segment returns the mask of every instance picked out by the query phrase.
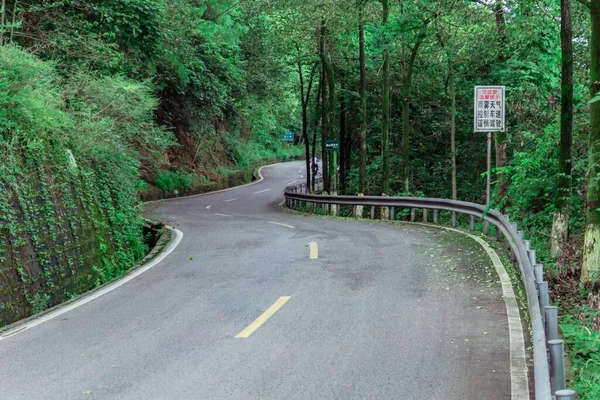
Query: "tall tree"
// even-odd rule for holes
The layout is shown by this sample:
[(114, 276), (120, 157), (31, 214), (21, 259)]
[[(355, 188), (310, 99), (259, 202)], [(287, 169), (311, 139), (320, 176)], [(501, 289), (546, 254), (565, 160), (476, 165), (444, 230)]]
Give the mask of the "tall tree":
[(573, 129), (573, 98), (574, 94), (573, 79), (573, 56), (572, 33), (571, 0), (561, 0), (561, 42), (562, 64), (561, 105), (561, 133), (559, 167), (559, 172), (555, 202), (555, 211), (553, 220), (551, 249), (554, 257), (560, 256), (563, 251), (563, 246), (568, 237), (569, 227), (569, 218), (571, 202), (572, 188)]
[[(308, 134), (308, 108), (310, 101), (310, 96), (316, 71), (316, 64), (312, 67), (307, 88), (305, 92), (305, 82), (302, 62), (299, 60), (297, 65), (300, 84), (300, 91), (302, 114), (302, 131), (305, 148), (306, 168), (306, 178), (307, 188), (311, 187), (311, 168), (310, 145)], [(298, 51), (299, 53), (299, 48), (297, 46)]]
[(382, 0), (382, 22), (384, 39), (383, 44), (383, 57), (382, 80), (382, 168), (382, 195), (388, 195), (390, 190), (389, 177), (390, 172), (389, 159), (389, 142), (390, 120), (390, 54), (387, 27), (390, 15), (390, 9), (389, 0)]
[(600, 0), (577, 0), (589, 9), (591, 20), (590, 65), (590, 91), (593, 98), (590, 104), (590, 121), (588, 155), (588, 175), (586, 209), (586, 223), (583, 252), (583, 261), (581, 277), (581, 281), (589, 281), (595, 278), (600, 271), (600, 98), (597, 97), (600, 92)]
[[(323, 18), (321, 28), (321, 45), (320, 54), (322, 66), (324, 73), (325, 83), (327, 90), (323, 92), (328, 94), (326, 100), (327, 106), (324, 115), (326, 122), (325, 137), (323, 137), (323, 143), (329, 138), (334, 138), (334, 131), (336, 104), (336, 99), (335, 76), (330, 56), (326, 46), (326, 22)], [(326, 186), (326, 190), (333, 193), (337, 193), (337, 166), (333, 164), (334, 158), (327, 156), (329, 175)], [(323, 169), (325, 175), (325, 167)]]
[[(359, 195), (363, 195), (365, 192), (366, 170), (367, 136), (367, 106), (366, 83), (366, 66), (365, 43), (365, 22), (364, 18), (365, 6), (365, 1), (359, 0), (359, 58), (360, 80), (359, 97), (360, 95), (360, 125), (359, 138), (360, 142), (359, 147), (360, 151), (359, 158)], [(362, 217), (362, 207), (357, 209), (357, 216)]]

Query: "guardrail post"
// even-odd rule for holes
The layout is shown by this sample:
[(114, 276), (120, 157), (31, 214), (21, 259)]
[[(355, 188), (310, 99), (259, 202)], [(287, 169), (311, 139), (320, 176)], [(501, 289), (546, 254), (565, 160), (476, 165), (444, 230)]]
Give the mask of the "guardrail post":
[(395, 207), (391, 207), (390, 212), (390, 220), (395, 220)]
[(453, 211), (451, 214), (451, 223), (452, 227), (456, 227), (456, 213)]
[(496, 227), (495, 229), (496, 235), (496, 239), (498, 242), (502, 241), (503, 236), (502, 233), (502, 232), (499, 227)]
[(545, 324), (546, 332), (546, 336), (547, 340), (559, 340), (558, 313), (558, 307), (554, 306), (545, 306), (545, 318), (546, 322)]
[[(540, 310), (545, 310), (545, 306), (549, 306), (549, 299), (548, 284), (547, 280), (539, 283), (539, 296)], [(541, 314), (543, 322), (545, 323), (545, 315), (543, 311)]]
[(484, 235), (488, 235), (489, 231), (489, 223), (488, 221), (484, 219), (483, 224), (483, 233)]
[(428, 211), (427, 209), (423, 209), (423, 222), (426, 223), (428, 222)]
[(531, 245), (531, 244), (530, 240), (523, 240), (523, 243), (525, 248), (527, 252), (530, 251)]
[(536, 251), (534, 250), (528, 250), (527, 254), (528, 254), (529, 259), (532, 265), (536, 266)]
[(433, 211), (433, 223), (436, 224), (438, 223), (438, 211), (439, 210), (435, 209)]
[(566, 381), (564, 361), (564, 340), (550, 340), (548, 343), (550, 355), (551, 383), (552, 388), (552, 392), (566, 389)]
[(539, 292), (539, 284), (544, 281), (543, 274), (543, 264), (536, 264), (534, 267), (534, 274), (536, 286), (538, 289)]
[(474, 231), (474, 217), (473, 215), (469, 215), (469, 227), (470, 231)]
[(416, 216), (416, 210), (414, 209), (410, 209), (410, 220), (411, 222), (415, 222)]
[(375, 206), (371, 206), (371, 219), (375, 219)]
[(566, 390), (560, 390), (555, 392), (556, 400), (576, 400), (576, 392), (572, 390), (568, 389), (564, 389)]

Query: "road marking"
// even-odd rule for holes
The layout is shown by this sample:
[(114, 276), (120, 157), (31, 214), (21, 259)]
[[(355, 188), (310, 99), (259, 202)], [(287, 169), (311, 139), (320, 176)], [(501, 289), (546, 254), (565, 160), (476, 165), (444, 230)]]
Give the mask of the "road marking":
[(529, 399), (529, 389), (527, 359), (526, 360), (524, 335), (517, 301), (510, 278), (501, 260), (497, 254), (484, 239), (469, 233), (454, 228), (422, 223), (410, 223), (412, 224), (438, 228), (462, 234), (469, 237), (479, 243), (488, 254), (500, 278), (507, 314), (509, 329), (510, 355), (511, 395), (511, 399)]
[(32, 317), (33, 319), (24, 321), (23, 324), (18, 324), (13, 328), (6, 331), (0, 334), (0, 341), (19, 334), (24, 331), (53, 319), (82, 306), (120, 287), (159, 264), (163, 260), (176, 249), (183, 237), (183, 233), (175, 228), (165, 225), (167, 229), (171, 230), (174, 236), (166, 248), (147, 264), (136, 269), (114, 282), (106, 285), (97, 290), (85, 295), (74, 301), (61, 306), (57, 306), (57, 308), (38, 317)]
[(258, 194), (267, 192), (271, 190), (272, 189), (267, 189), (259, 191), (258, 191), (253, 194)]
[(292, 181), (287, 184), (288, 185), (290, 185), (296, 182), (297, 181)]
[(225, 217), (234, 217), (231, 215), (225, 214), (215, 213), (215, 215)]
[(232, 202), (238, 200), (238, 198), (234, 198), (232, 199), (224, 200), (224, 202)]
[(261, 326), (281, 308), (290, 298), (290, 295), (281, 297), (270, 307), (260, 316), (246, 328), (237, 335), (236, 338), (247, 338), (255, 331)]
[(208, 210), (212, 208), (212, 205), (207, 205), (205, 209)]
[(311, 242), (309, 243), (310, 253), (310, 259), (318, 259), (318, 246), (316, 242)]
[(294, 226), (282, 223), (275, 222), (269, 221), (270, 224), (281, 226), (291, 229), (295, 229), (295, 227)]

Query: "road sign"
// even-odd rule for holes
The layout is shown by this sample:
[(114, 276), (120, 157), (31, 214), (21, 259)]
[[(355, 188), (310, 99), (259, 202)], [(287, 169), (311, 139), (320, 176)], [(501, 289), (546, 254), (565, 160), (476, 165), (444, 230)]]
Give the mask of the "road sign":
[(474, 132), (504, 132), (506, 127), (505, 120), (505, 86), (475, 86), (474, 109)]
[(339, 141), (337, 140), (326, 140), (326, 150), (331, 151), (338, 151), (339, 149)]
[(290, 131), (289, 131), (283, 135), (282, 140), (287, 141), (294, 141), (294, 132)]

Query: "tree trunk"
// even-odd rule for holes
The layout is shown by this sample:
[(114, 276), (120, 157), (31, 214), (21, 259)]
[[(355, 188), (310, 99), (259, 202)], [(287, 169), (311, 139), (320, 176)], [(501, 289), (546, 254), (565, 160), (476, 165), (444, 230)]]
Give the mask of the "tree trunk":
[[(325, 144), (325, 139), (335, 137), (334, 129), (335, 113), (336, 100), (335, 85), (335, 78), (333, 69), (330, 61), (326, 53), (324, 40), (325, 32), (325, 22), (322, 20), (322, 36), (321, 57), (327, 89), (324, 93), (326, 92), (327, 96), (323, 98), (324, 104), (327, 102), (327, 111), (324, 115), (326, 122), (326, 136), (323, 140)], [(327, 185), (328, 192), (335, 193), (337, 192), (337, 167), (334, 163), (334, 157), (328, 157), (328, 169), (329, 175)], [(326, 172), (325, 167), (323, 168), (324, 176)], [(334, 205), (331, 210), (335, 210)]]
[[(382, 102), (382, 187), (382, 195), (388, 195), (390, 190), (389, 183), (390, 166), (389, 165), (389, 135), (390, 125), (389, 121), (390, 109), (390, 58), (387, 40), (385, 40), (383, 46), (384, 46), (383, 57), (382, 86), (383, 95)], [(389, 0), (382, 0), (383, 11), (382, 22), (384, 29), (388, 23), (390, 13)]]
[[(506, 45), (507, 41), (505, 24), (504, 1), (502, 0), (497, 0), (492, 9), (494, 13), (497, 27), (497, 37), (499, 52), (498, 59), (502, 62), (506, 61)], [(494, 138), (495, 154), (495, 165), (497, 170), (500, 170), (507, 165), (508, 160), (507, 145), (507, 132), (497, 132), (493, 134)], [(500, 172), (497, 177), (497, 186), (500, 199), (504, 199), (506, 197), (508, 190), (508, 178)], [(504, 203), (506, 207), (508, 203)]]
[(329, 172), (329, 160), (328, 153), (326, 149), (327, 131), (328, 131), (327, 120), (327, 95), (326, 74), (323, 70), (322, 75), (322, 81), (321, 85), (322, 89), (321, 94), (321, 135), (322, 167), (323, 189), (324, 192), (329, 192), (330, 188)]
[(454, 67), (450, 59), (448, 63), (449, 73), (449, 89), (451, 100), (451, 112), (450, 110), (451, 118), (451, 150), (452, 172), (452, 199), (457, 201), (457, 179), (456, 156), (456, 95), (455, 84)]
[(411, 56), (407, 67), (405, 64), (405, 60), (403, 60), (404, 64), (403, 77), (403, 87), (402, 91), (403, 99), (403, 110), (402, 117), (403, 121), (402, 144), (403, 166), (403, 188), (405, 193), (409, 193), (409, 148), (410, 134), (409, 130), (410, 112), (410, 91), (412, 82), (412, 78), (414, 70), (414, 64), (419, 50), (422, 43), (425, 38), (425, 32), (423, 31), (420, 35), (411, 52)]
[(14, 34), (14, 30), (16, 22), (16, 14), (18, 2), (19, 1), (15, 0), (13, 6), (12, 18), (12, 22), (10, 32), (9, 43), (13, 43)]
[(302, 130), (305, 147), (306, 171), (306, 178), (307, 188), (310, 187), (311, 177), (311, 169), (310, 148), (310, 144), (308, 138), (308, 120), (307, 111), (309, 96), (308, 92), (305, 99), (304, 84), (304, 78), (301, 64), (299, 61), (298, 66), (298, 71), (300, 83), (300, 91), (302, 114)]
[[(600, 182), (598, 178), (600, 174), (600, 102), (596, 101), (590, 105), (590, 123), (588, 157), (589, 167), (589, 176), (587, 190), (586, 215), (586, 226), (583, 253), (584, 258), (582, 269), (581, 280), (585, 282), (595, 279), (600, 271)], [(591, 54), (590, 72), (591, 76), (591, 94), (593, 98), (600, 90), (600, 1), (594, 0), (590, 2), (592, 27), (590, 48)]]
[(563, 246), (568, 238), (569, 224), (568, 226), (572, 191), (573, 122), (573, 58), (572, 35), (571, 0), (561, 0), (561, 36), (562, 58), (561, 117), (561, 136), (559, 166), (559, 172), (552, 232), (552, 242), (551, 249), (553, 257), (559, 257), (563, 252)]
[[(366, 84), (366, 72), (365, 49), (364, 16), (364, 3), (361, 2), (359, 6), (359, 53), (360, 75), (360, 86), (359, 90), (360, 96), (360, 119), (359, 146), (360, 150), (359, 161), (359, 195), (364, 195), (366, 183), (366, 161), (367, 145), (366, 141), (367, 125), (367, 107)], [(362, 206), (358, 206), (356, 209), (356, 217), (362, 218), (363, 212)]]
[(346, 131), (347, 130), (346, 123), (346, 106), (347, 108), (346, 97), (343, 93), (344, 87), (344, 81), (342, 77), (341, 84), (341, 88), (340, 111), (340, 124), (339, 129), (340, 161), (339, 159), (340, 171), (339, 175), (340, 177), (340, 192), (343, 192), (345, 190), (346, 180), (346, 170), (347, 160), (348, 154), (347, 154)]
[(1, 7), (0, 12), (0, 46), (4, 46), (4, 32), (5, 26), (6, 6), (6, 0), (2, 0), (0, 6)]
[(321, 133), (322, 163), (323, 189), (326, 193), (330, 191), (329, 163), (329, 159), (326, 147), (326, 141), (328, 138), (328, 126), (327, 117), (328, 113), (327, 100), (327, 78), (325, 50), (325, 35), (326, 31), (325, 20), (322, 18), (321, 25), (319, 50), (322, 68), (322, 79), (321, 84), (322, 90), (321, 107)]
[[(315, 101), (316, 106), (315, 107), (315, 119), (313, 132), (312, 143), (312, 155), (311, 160), (314, 160), (316, 156), (316, 146), (317, 134), (319, 115), (320, 102), (322, 90), (322, 78), (321, 78)], [(316, 169), (312, 171), (312, 191), (314, 192), (316, 188), (316, 177), (317, 173)]]

